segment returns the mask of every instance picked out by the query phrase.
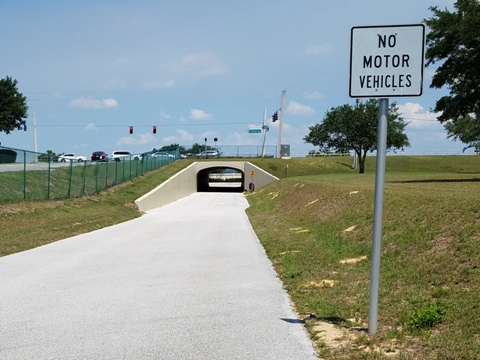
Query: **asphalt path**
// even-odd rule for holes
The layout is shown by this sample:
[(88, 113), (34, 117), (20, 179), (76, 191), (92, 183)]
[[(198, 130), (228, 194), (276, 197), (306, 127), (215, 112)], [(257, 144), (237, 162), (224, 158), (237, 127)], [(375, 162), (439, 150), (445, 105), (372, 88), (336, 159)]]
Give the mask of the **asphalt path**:
[(311, 342), (304, 326), (292, 310), (291, 303), (254, 232), (245, 213), (248, 203), (242, 193), (197, 193), (166, 206), (148, 212), (140, 218), (107, 228), (70, 238), (28, 251), (0, 258), (0, 359), (133, 359), (137, 360), (148, 359), (223, 359), (302, 360), (317, 359)]

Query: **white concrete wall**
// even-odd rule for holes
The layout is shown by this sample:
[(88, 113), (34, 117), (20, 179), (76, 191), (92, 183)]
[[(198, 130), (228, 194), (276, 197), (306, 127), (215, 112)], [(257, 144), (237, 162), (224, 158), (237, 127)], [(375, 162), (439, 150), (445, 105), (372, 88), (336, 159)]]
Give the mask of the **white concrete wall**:
[[(147, 211), (165, 205), (194, 193), (197, 191), (197, 173), (202, 169), (223, 167), (234, 168), (244, 172), (245, 176), (244, 190), (248, 190), (248, 184), (253, 181), (256, 190), (269, 183), (279, 179), (254, 165), (248, 162), (238, 161), (227, 161), (229, 162), (217, 161), (205, 162), (201, 162), (195, 162), (135, 201), (136, 207), (141, 211)], [(254, 174), (252, 178), (251, 174), (252, 170)]]

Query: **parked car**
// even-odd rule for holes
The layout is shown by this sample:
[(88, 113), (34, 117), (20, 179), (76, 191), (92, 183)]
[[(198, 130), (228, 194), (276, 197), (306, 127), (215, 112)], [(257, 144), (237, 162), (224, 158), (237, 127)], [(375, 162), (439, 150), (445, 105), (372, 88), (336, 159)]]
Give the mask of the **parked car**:
[(138, 154), (136, 154), (130, 151), (124, 150), (117, 150), (112, 152), (110, 159), (114, 161), (118, 161), (135, 160), (141, 160), (142, 156)]
[(166, 159), (175, 160), (175, 156), (172, 154), (165, 152), (156, 152), (149, 155), (153, 158), (159, 158)]
[(216, 150), (207, 150), (195, 155), (195, 158), (218, 158), (219, 154)]
[(87, 157), (85, 156), (78, 155), (73, 153), (66, 153), (59, 156), (58, 157), (58, 162), (65, 162), (69, 161), (76, 162), (82, 162), (87, 161)]
[(91, 161), (107, 161), (108, 157), (108, 154), (103, 151), (94, 151), (91, 156)]

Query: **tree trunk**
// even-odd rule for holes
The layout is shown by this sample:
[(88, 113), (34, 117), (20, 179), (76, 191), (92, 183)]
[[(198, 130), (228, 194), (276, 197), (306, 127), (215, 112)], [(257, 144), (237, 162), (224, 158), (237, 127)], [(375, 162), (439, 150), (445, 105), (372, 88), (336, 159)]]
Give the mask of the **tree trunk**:
[(364, 160), (360, 158), (359, 161), (359, 173), (362, 174), (364, 173)]
[(364, 173), (365, 169), (366, 152), (366, 150), (364, 154), (359, 156), (359, 173), (362, 174)]

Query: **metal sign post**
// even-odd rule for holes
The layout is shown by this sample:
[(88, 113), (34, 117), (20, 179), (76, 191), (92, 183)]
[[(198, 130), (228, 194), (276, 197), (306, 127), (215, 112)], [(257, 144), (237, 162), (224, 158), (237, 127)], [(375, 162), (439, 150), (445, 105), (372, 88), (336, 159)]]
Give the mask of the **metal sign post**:
[(381, 242), (382, 238), (383, 207), (384, 199), (385, 166), (386, 162), (386, 148), (388, 109), (389, 99), (379, 99), (379, 106), (378, 127), (377, 142), (376, 173), (375, 186), (374, 213), (372, 244), (371, 268), (370, 291), (369, 314), (368, 330), (369, 334), (375, 334), (377, 330), (379, 281), (380, 275)]
[(425, 25), (401, 25), (353, 27), (351, 31), (350, 76), (349, 92), (351, 97), (362, 98), (360, 97), (379, 98), (375, 191), (371, 265), (370, 294), (368, 329), (369, 334), (375, 334), (377, 330), (382, 231), (386, 156), (389, 97), (421, 96), (423, 89), (423, 80), (425, 33)]

